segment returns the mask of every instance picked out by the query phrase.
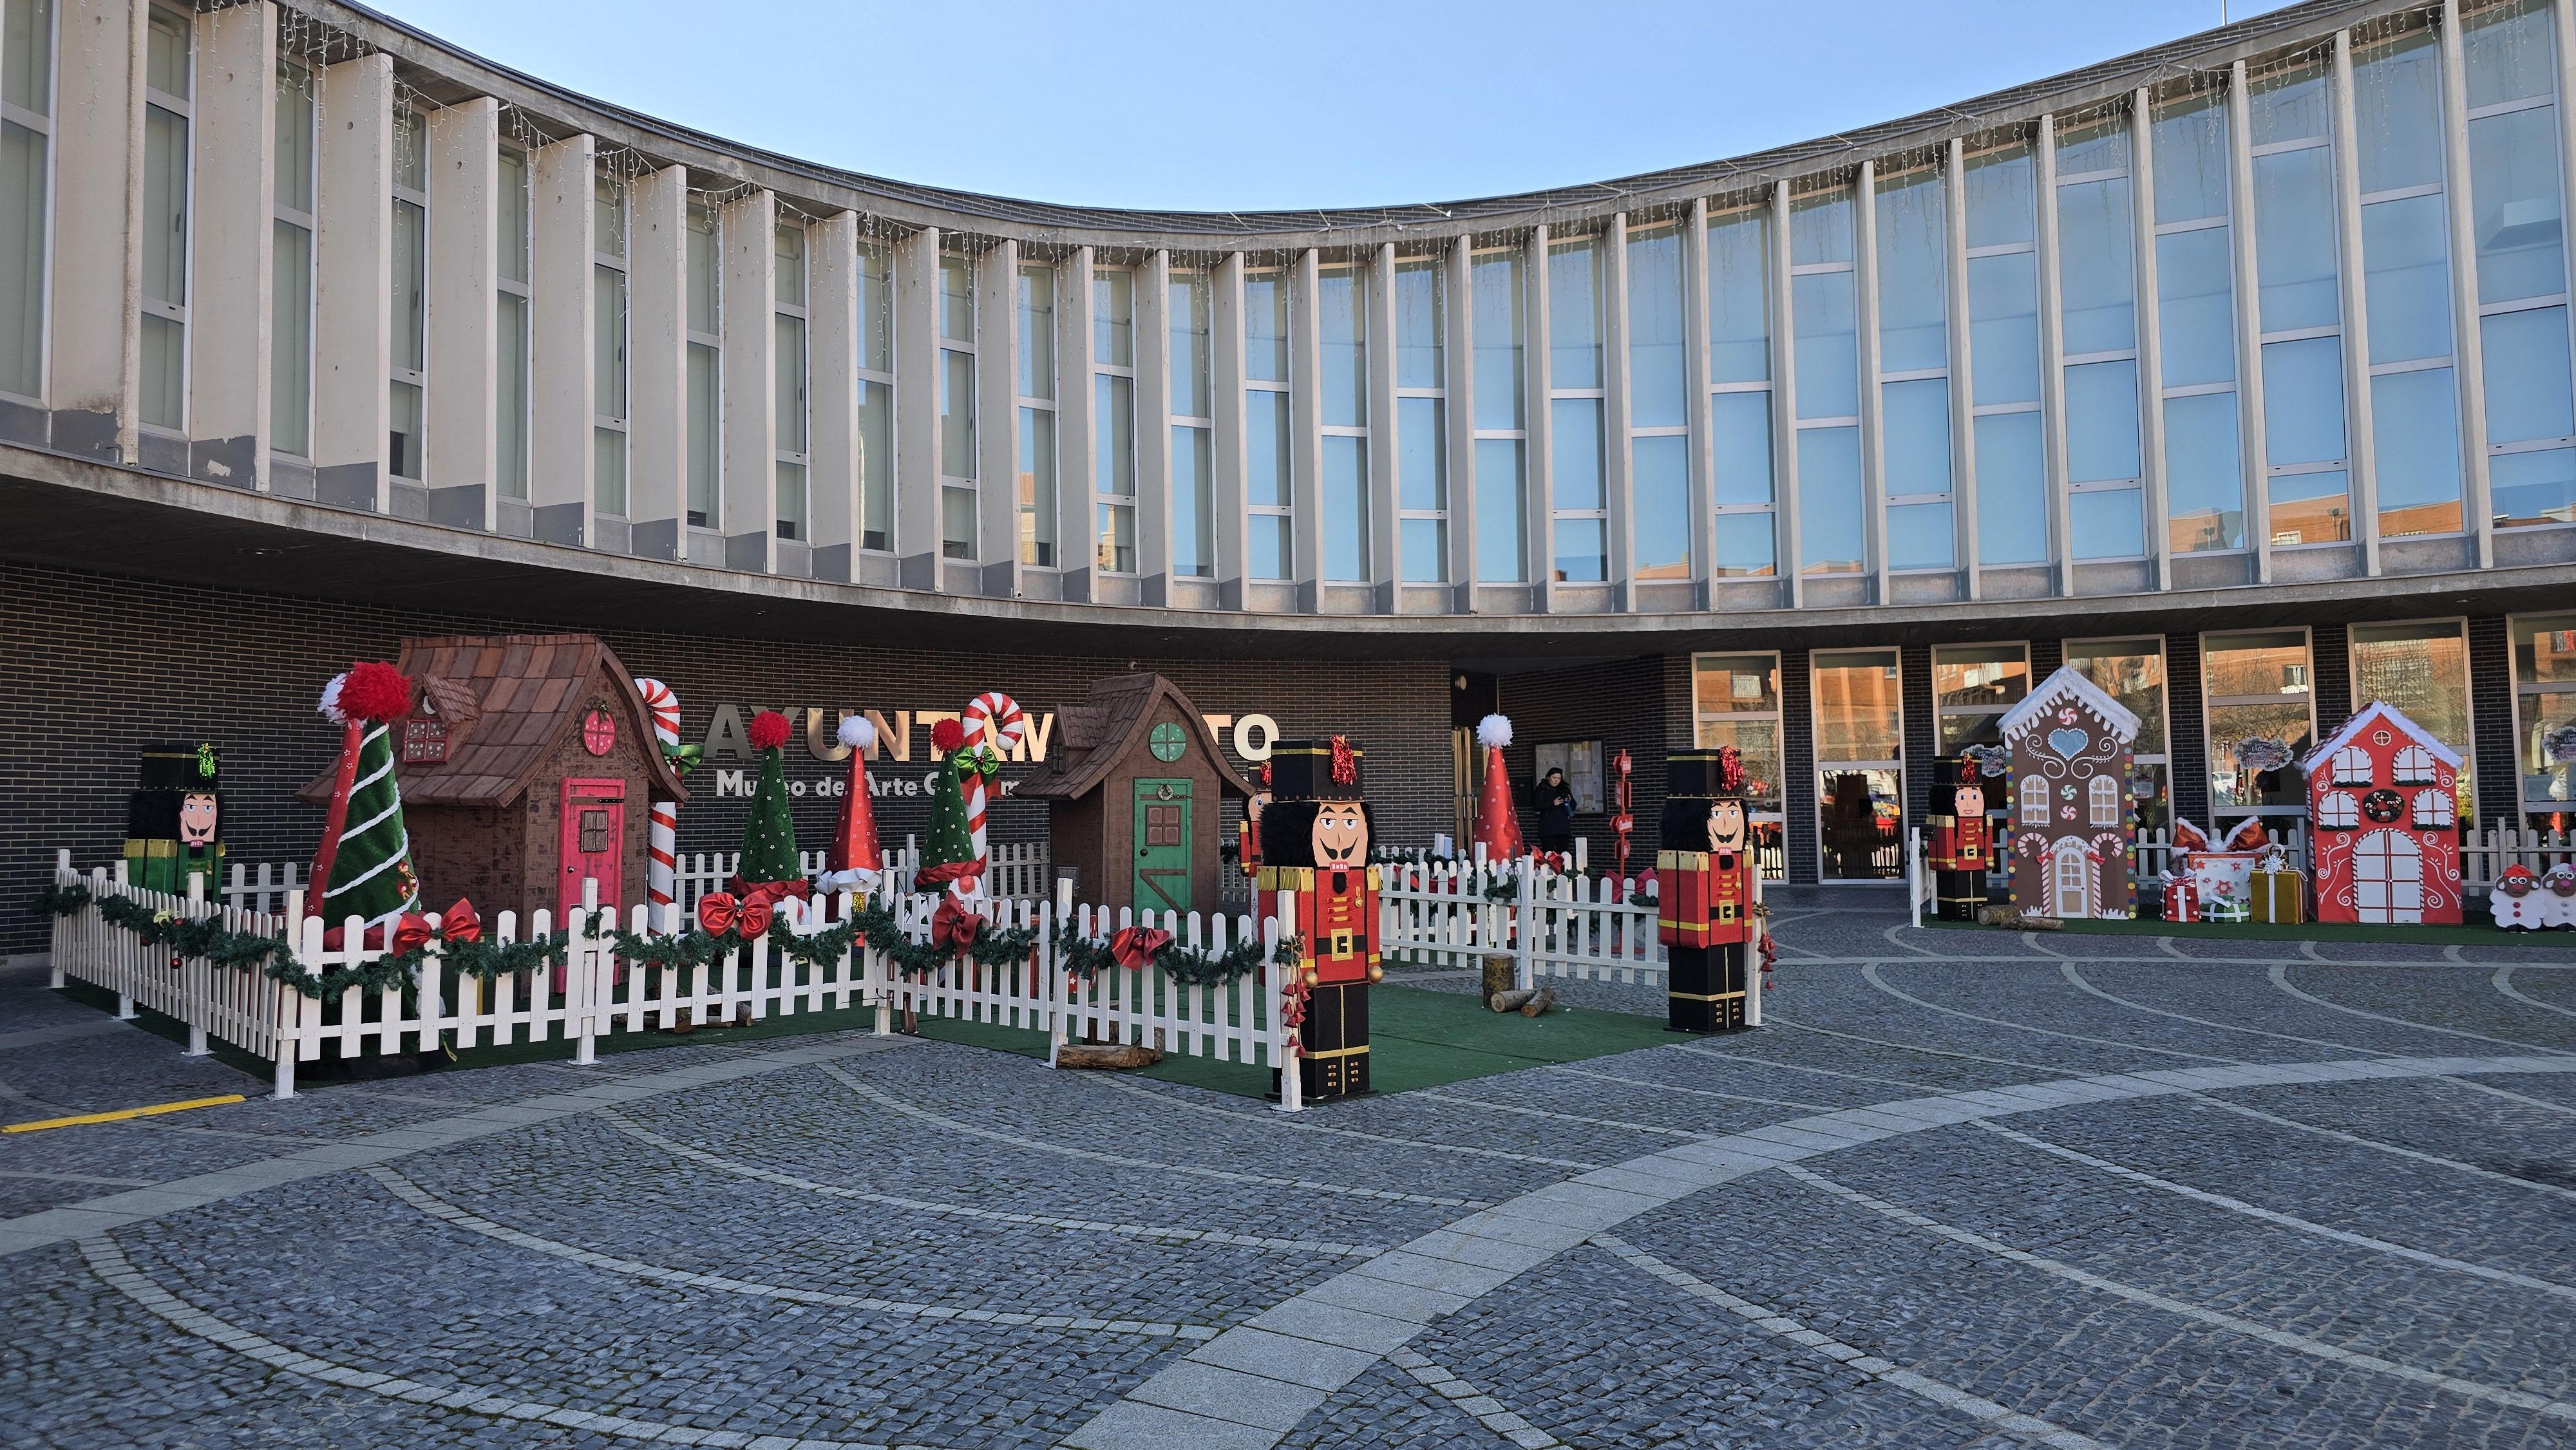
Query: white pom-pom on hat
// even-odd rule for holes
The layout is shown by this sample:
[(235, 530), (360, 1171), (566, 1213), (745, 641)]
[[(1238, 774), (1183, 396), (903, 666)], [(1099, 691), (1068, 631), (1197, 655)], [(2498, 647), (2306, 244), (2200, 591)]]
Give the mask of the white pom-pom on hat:
[(347, 724), (346, 718), (338, 708), (339, 697), (348, 675), (344, 672), (333, 677), (323, 689), (318, 706), (319, 712), (335, 724)]
[(1477, 738), (1480, 744), (1489, 748), (1505, 747), (1511, 744), (1513, 737), (1511, 721), (1501, 713), (1493, 713), (1482, 718), (1477, 727)]
[(857, 750), (865, 751), (873, 747), (876, 740), (876, 731), (872, 722), (862, 713), (846, 714), (840, 721), (837, 730), (837, 737), (841, 745)]

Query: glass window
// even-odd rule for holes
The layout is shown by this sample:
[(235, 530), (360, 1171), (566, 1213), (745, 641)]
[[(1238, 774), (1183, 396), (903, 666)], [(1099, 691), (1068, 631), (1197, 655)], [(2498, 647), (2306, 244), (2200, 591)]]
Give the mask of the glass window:
[(975, 490), (970, 487), (943, 486), (940, 491), (942, 520), (942, 557), (965, 560), (977, 559), (977, 499)]
[(498, 265), (500, 279), (523, 284), (529, 281), (530, 221), (530, 169), (526, 153), (514, 147), (505, 146), (499, 151), (497, 171)]
[(1858, 430), (1850, 427), (1804, 429), (1797, 433), (1801, 568), (1807, 574), (1859, 573), (1866, 567), (1864, 512)]
[(2111, 177), (2058, 187), (2060, 280), (2064, 327), (2063, 348), (2068, 357), (2133, 349), (2136, 345), (2134, 310), (2135, 286), (2133, 230), (2127, 177)]
[(774, 342), (773, 377), (775, 393), (776, 448), (783, 453), (801, 454), (807, 451), (808, 427), (806, 404), (806, 327), (804, 319), (786, 314), (774, 317)]
[(1515, 582), (1524, 579), (1523, 442), (1517, 439), (1478, 438), (1475, 443), (1476, 545), (1479, 579), (1486, 582)]
[(1019, 410), (1020, 432), (1018, 447), (1022, 563), (1040, 567), (1054, 567), (1057, 503), (1056, 413), (1049, 409), (1023, 407)]
[(954, 478), (972, 479), (977, 476), (976, 439), (976, 399), (975, 354), (951, 349), (940, 350), (938, 413), (941, 475)]
[(2046, 476), (2040, 416), (2036, 411), (1980, 416), (1974, 419), (1974, 441), (1976, 453), (1979, 559), (1985, 565), (2043, 563), (2049, 558)]
[(2340, 339), (2327, 337), (2265, 344), (2262, 348), (2267, 460), (2272, 467), (2342, 460), (2345, 448)]
[(1948, 756), (1971, 744), (2000, 744), (1999, 718), (2027, 695), (2030, 681), (2026, 643), (1936, 646), (1931, 653), (1939, 754)]
[(1353, 267), (1327, 267), (1319, 272), (1317, 300), (1321, 381), (1320, 420), (1324, 426), (1365, 427), (1368, 423), (1366, 340), (1362, 271)]
[(1470, 271), (1474, 357), (1474, 425), (1479, 430), (1516, 431), (1523, 427), (1524, 386), (1522, 353), (1523, 259), (1517, 250), (1479, 254), (1472, 259)]
[[(47, 237), (48, 137), (13, 121), (0, 121), (0, 390), (31, 398), (42, 395)], [(0, 64), (16, 75), (18, 57), (0, 42)]]
[(2312, 147), (2255, 157), (2254, 200), (2260, 328), (2266, 333), (2336, 325), (2340, 321), (2331, 149)]
[(2511, 3), (2482, 7), (2464, 17), (2464, 57), (2467, 82), (2467, 106), (2473, 110), (2554, 93), (2554, 49), (2547, 0), (2517, 0)]
[(2576, 449), (2555, 449), (2494, 455), (2490, 460), (2490, 483), (2495, 527), (2509, 527), (2576, 522)]
[(1890, 499), (1949, 494), (1951, 483), (1949, 384), (1946, 379), (1934, 378), (1886, 383), (1881, 386), (1885, 488)]
[(1550, 439), (1555, 507), (1565, 510), (1591, 510), (1605, 507), (1603, 474), (1602, 400), (1595, 398), (1560, 398), (1552, 401)]
[(2214, 816), (2253, 814), (2303, 814), (2305, 787), (2295, 763), (2311, 747), (2313, 730), (2307, 633), (2290, 629), (2207, 635), (2203, 639), (2203, 665), (2210, 788)]
[[(2517, 617), (2509, 621), (2517, 715), (2517, 768), (2521, 781), (2521, 799), (2527, 810), (2553, 812), (2550, 820), (2533, 823), (2567, 830), (2572, 802), (2576, 802), (2576, 758), (2563, 748), (2567, 730), (2576, 727), (2576, 613)], [(2550, 748), (2554, 736), (2562, 748)]]
[(1444, 333), (1445, 273), (1438, 259), (1399, 260), (1394, 277), (1397, 383), (1400, 388), (1437, 389), (1445, 388)]
[[(1629, 351), (1629, 420), (1631, 427), (1680, 427), (1688, 423), (1688, 394), (1681, 231), (1674, 225), (1631, 231), (1627, 241), (1627, 332)], [(1559, 376), (1557, 385), (1570, 386)]]
[(1783, 810), (1779, 660), (1778, 654), (1697, 654), (1692, 661), (1695, 724), (1694, 745), (1699, 749), (1736, 748), (1744, 769), (1746, 794), (1759, 859), (1766, 879), (1780, 879), (1786, 874), (1779, 839)]
[(2388, 704), (2461, 757), (2463, 763), (2455, 782), (2458, 820), (2475, 819), (2473, 715), (2471, 710), (2465, 620), (2452, 620), (2380, 625), (2354, 624), (2350, 631), (2352, 707), (2357, 711), (2375, 701)]
[(2565, 293), (2567, 289), (2562, 240), (2556, 107), (2547, 106), (2476, 118), (2469, 123), (2474, 233), (2477, 242), (2479, 301), (2489, 303)]
[(1902, 736), (1897, 650), (1819, 651), (1812, 655), (1817, 759), (1827, 761), (1893, 761), (1901, 756)]
[(1279, 271), (1251, 272), (1246, 279), (1246, 378), (1255, 381), (1287, 383), (1289, 366), (1288, 301), (1285, 275)]
[(1365, 438), (1343, 435), (1327, 435), (1322, 441), (1323, 534), (1324, 578), (1333, 581), (1366, 582), (1369, 578), (1369, 480)]
[(530, 333), (529, 299), (521, 293), (501, 292), (496, 299), (495, 368), (496, 410), (496, 494), (503, 499), (525, 500), (529, 493), (529, 428), (530, 376), (529, 355)]
[(1104, 270), (1094, 273), (1094, 364), (1131, 368), (1134, 364), (1133, 331), (1134, 279), (1132, 272)]
[(1247, 502), (1257, 507), (1286, 507), (1290, 505), (1290, 395), (1284, 392), (1256, 390), (1247, 395)]
[(2039, 397), (2039, 366), (2036, 259), (2032, 251), (1969, 258), (1967, 263), (1971, 336), (1972, 398), (1980, 406), (2037, 401)]
[(1712, 429), (1715, 457), (1715, 502), (1719, 505), (1767, 505), (1775, 501), (1769, 395), (1765, 392), (1726, 392), (1712, 396)]
[(1797, 416), (1802, 419), (1852, 418), (1858, 413), (1853, 274), (1847, 271), (1796, 275), (1792, 278), (1793, 336), (1796, 376)]
[(2151, 637), (2066, 642), (2065, 662), (2128, 709), (2141, 721), (2133, 748), (2131, 786), (2137, 825), (2142, 830), (2161, 830), (2170, 820), (2165, 687), (2161, 638)]
[(2224, 94), (2213, 88), (2158, 110), (2152, 124), (2156, 220), (2160, 224), (2229, 216), (2229, 148)]
[(775, 227), (773, 283), (776, 304), (801, 308), (806, 303), (806, 235), (802, 225), (782, 224)]
[(1712, 573), (1720, 577), (1771, 577), (1777, 573), (1777, 544), (1774, 513), (1762, 512), (1720, 514), (1717, 518), (1715, 552)]
[(1550, 384), (1555, 390), (1603, 387), (1601, 269), (1597, 239), (1589, 237), (1551, 243), (1548, 253)]
[(2454, 372), (2447, 367), (2377, 374), (2370, 380), (2380, 533), (2383, 538), (2460, 532), (2464, 525), (2461, 499), (2460, 448)]
[(1212, 294), (1208, 277), (1198, 274), (1174, 274), (1168, 284), (1170, 411), (1174, 417), (1200, 418), (1213, 416), (1210, 339)]
[(1135, 491), (1135, 471), (1133, 378), (1104, 373), (1095, 375), (1096, 489), (1098, 493), (1131, 499)]
[(1770, 216), (1767, 210), (1749, 209), (1711, 217), (1708, 229), (1711, 356), (1710, 379), (1714, 383), (1766, 381), (1770, 375)]
[(2361, 209), (2370, 360), (2373, 364), (2449, 356), (2452, 350), (2445, 200), (2439, 193), (2371, 203)]
[(1851, 194), (1846, 190), (1812, 191), (1793, 197), (1791, 205), (1791, 266), (1849, 264), (1854, 260)]
[(2065, 402), (2067, 435), (2068, 479), (2074, 484), (2139, 478), (2138, 403), (2135, 362), (2115, 360), (2066, 368)]
[(882, 374), (892, 373), (893, 302), (892, 251), (882, 244), (862, 241), (858, 246), (858, 358), (861, 369)]
[(1137, 569), (1134, 530), (1134, 508), (1104, 502), (1098, 505), (1098, 537), (1094, 566), (1101, 572), (1113, 574), (1134, 574)]
[(1811, 657), (1816, 746), (1818, 818), (1823, 874), (1827, 880), (1893, 879), (1902, 872), (1901, 702), (1896, 650), (1819, 651)]
[(2164, 405), (2169, 547), (2175, 553), (2242, 549), (2245, 543), (2238, 401), (2234, 392), (2166, 398)]
[(2017, 144), (1969, 157), (1966, 167), (1967, 246), (1971, 249), (2035, 243), (2035, 171), (2030, 147)]
[(687, 330), (712, 336), (719, 330), (720, 291), (718, 274), (717, 219), (713, 209), (692, 203), (687, 209), (686, 226), (687, 237), (686, 252)]
[(0, 100), (41, 117), (51, 115), (53, 31), (51, 0), (9, 0), (0, 9)]
[(2566, 308), (2558, 306), (2494, 314), (2481, 321), (2489, 441), (2495, 444), (2566, 437), (2576, 433), (2576, 419), (2572, 419)]
[(697, 527), (718, 527), (718, 488), (721, 475), (721, 414), (719, 380), (719, 354), (714, 347), (692, 341), (687, 348), (688, 465), (687, 474), (687, 523)]
[(1170, 431), (1172, 470), (1170, 485), (1173, 574), (1185, 577), (1208, 577), (1214, 574), (1211, 429), (1194, 426), (1173, 426)]
[(1401, 578), (1408, 583), (1438, 583), (1446, 580), (1446, 525), (1444, 519), (1407, 517), (1400, 520)]
[(1047, 400), (1055, 399), (1055, 349), (1054, 268), (1045, 265), (1032, 265), (1020, 267), (1016, 283), (1017, 385), (1019, 396)]
[(972, 344), (976, 339), (976, 312), (973, 285), (974, 263), (969, 257), (942, 254), (938, 260), (940, 291), (938, 299), (938, 329), (941, 340)]
[(1689, 500), (1689, 439), (1682, 434), (1639, 436), (1632, 444), (1633, 574), (1638, 580), (1689, 578), (1691, 539)]
[(2170, 388), (2235, 381), (2235, 352), (2231, 228), (2220, 226), (2160, 235), (2156, 239), (2163, 386)]
[(2070, 544), (2077, 560), (2137, 558), (2145, 553), (2141, 492), (2136, 488), (2076, 491), (2069, 497)]
[(1881, 180), (1877, 186), (1877, 279), (1881, 349), (1879, 365), (1883, 374), (1947, 367), (1947, 327), (1946, 204), (1943, 177), (1936, 169)]
[(1427, 397), (1403, 397), (1398, 400), (1399, 446), (1398, 450), (1399, 504), (1405, 510), (1437, 511), (1446, 509), (1444, 400)]
[[(416, 373), (425, 366), (426, 301), (426, 212), (422, 206), (398, 200), (392, 206), (392, 267), (393, 299), (389, 356), (392, 367)], [(604, 280), (596, 284), (600, 289), (599, 305), (604, 309), (614, 302), (615, 352), (602, 355), (610, 363), (611, 385), (617, 390), (617, 406), (599, 410), (613, 416), (624, 417), (624, 274), (613, 267), (600, 269), (604, 276), (617, 279), (613, 286)]]
[(2326, 137), (2329, 133), (2329, 99), (2324, 61), (2314, 60), (2256, 77), (2250, 95), (2252, 146), (2259, 148), (2296, 140)]
[(862, 548), (882, 551), (891, 548), (892, 496), (892, 387), (884, 382), (862, 379), (857, 384), (859, 492), (862, 511)]
[(2358, 54), (2354, 70), (2359, 182), (2363, 195), (2417, 186), (2440, 185), (2444, 179), (2439, 50), (2432, 30), (2420, 27), (2387, 44)]

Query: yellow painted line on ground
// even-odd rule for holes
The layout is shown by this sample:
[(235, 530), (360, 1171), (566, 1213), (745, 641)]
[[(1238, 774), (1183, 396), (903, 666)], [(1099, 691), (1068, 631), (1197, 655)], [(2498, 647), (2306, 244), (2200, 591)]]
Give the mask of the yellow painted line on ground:
[(17, 1133), (115, 1121), (243, 1102), (245, 1098), (239, 1093), (117, 1110), (0, 1125), (0, 1133)]

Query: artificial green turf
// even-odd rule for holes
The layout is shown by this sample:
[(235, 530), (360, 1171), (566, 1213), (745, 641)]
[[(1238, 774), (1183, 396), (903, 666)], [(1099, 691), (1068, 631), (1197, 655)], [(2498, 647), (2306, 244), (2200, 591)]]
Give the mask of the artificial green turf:
[[(2298, 924), (2169, 922), (2158, 919), (2063, 919), (2059, 929), (2070, 934), (2135, 935), (2194, 938), (2548, 947), (2576, 948), (2576, 932), (2507, 932), (2485, 924), (2442, 925), (2368, 924), (2303, 922)], [(1953, 921), (1940, 921), (1927, 916), (1924, 925), (1967, 931), (2018, 931)]]

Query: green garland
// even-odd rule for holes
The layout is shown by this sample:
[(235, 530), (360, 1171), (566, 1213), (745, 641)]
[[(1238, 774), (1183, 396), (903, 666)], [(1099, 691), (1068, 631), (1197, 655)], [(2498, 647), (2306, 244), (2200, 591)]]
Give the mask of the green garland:
[[(1036, 929), (987, 927), (964, 949), (911, 940), (898, 926), (892, 908), (871, 902), (840, 923), (801, 936), (785, 928), (784, 916), (774, 916), (764, 932), (785, 959), (811, 968), (844, 958), (858, 942), (887, 960), (897, 971), (924, 977), (962, 958), (988, 968), (1023, 963), (1040, 940)], [(628, 961), (668, 968), (706, 967), (724, 960), (755, 939), (733, 928), (715, 935), (698, 928), (678, 936), (650, 938), (617, 931), (609, 939), (611, 952)]]
[[(1151, 961), (1169, 980), (1186, 985), (1221, 986), (1260, 969), (1265, 959), (1258, 941), (1246, 936), (1218, 952), (1186, 946), (1177, 937), (1161, 946)], [(1117, 964), (1106, 939), (1083, 938), (1070, 924), (1059, 925), (1053, 938), (1062, 968), (1087, 983)], [(1283, 938), (1267, 959), (1282, 966), (1294, 966), (1304, 959), (1303, 939), (1294, 936)]]

